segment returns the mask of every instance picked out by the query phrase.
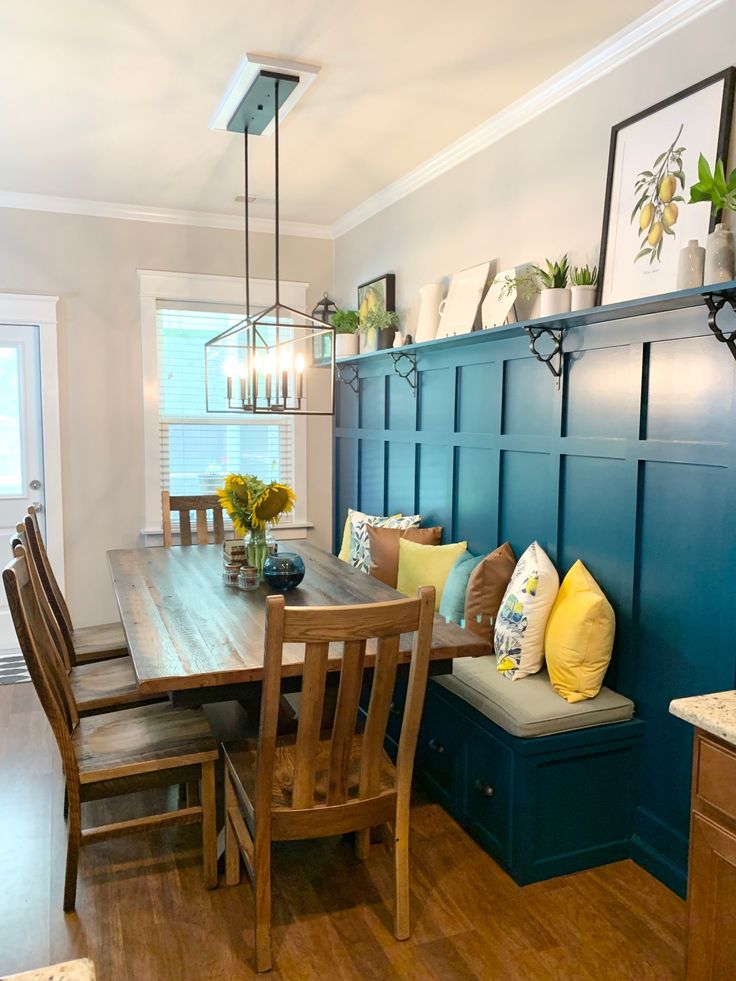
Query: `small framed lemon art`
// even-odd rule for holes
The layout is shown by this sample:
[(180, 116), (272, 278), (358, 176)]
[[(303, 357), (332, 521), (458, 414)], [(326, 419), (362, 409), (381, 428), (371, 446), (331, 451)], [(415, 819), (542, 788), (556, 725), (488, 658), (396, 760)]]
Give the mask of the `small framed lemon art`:
[(679, 251), (695, 238), (703, 246), (714, 224), (708, 203), (688, 204), (690, 186), (697, 180), (698, 157), (702, 152), (708, 159), (725, 158), (728, 151), (734, 99), (735, 68), (730, 67), (614, 126), (611, 135), (600, 261), (599, 304), (607, 304), (675, 291)]

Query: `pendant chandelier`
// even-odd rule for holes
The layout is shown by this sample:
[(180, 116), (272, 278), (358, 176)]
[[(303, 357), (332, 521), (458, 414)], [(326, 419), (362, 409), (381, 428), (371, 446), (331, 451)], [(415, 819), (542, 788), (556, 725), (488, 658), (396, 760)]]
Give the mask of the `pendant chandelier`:
[[(229, 131), (244, 134), (245, 255), (245, 318), (205, 343), (205, 379), (207, 412), (218, 413), (333, 415), (335, 367), (334, 329), (323, 320), (281, 302), (280, 286), (279, 112), (299, 82), (299, 77), (266, 70), (261, 70), (226, 126)], [(249, 235), (249, 137), (262, 134), (272, 122), (274, 139), (274, 267), (275, 297), (272, 305), (255, 313), (251, 313)]]

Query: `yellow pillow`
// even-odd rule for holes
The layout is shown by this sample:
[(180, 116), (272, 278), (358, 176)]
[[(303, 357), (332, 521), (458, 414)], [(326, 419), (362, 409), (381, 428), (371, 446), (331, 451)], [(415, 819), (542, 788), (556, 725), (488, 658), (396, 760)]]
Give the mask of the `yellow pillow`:
[(416, 543), (404, 538), (399, 539), (399, 562), (397, 584), (397, 590), (407, 596), (415, 596), (420, 586), (431, 585), (436, 588), (436, 610), (439, 606), (446, 581), (450, 571), (458, 559), (467, 549), (467, 542), (433, 546)]
[[(348, 509), (348, 513), (346, 519), (344, 527), (340, 550), (338, 554), (338, 558), (346, 563), (350, 563), (351, 522), (351, 513), (355, 513), (364, 516), (359, 512), (355, 512), (351, 509)], [(401, 513), (389, 516), (393, 518), (398, 518), (403, 517)]]
[(611, 658), (615, 629), (615, 614), (607, 598), (582, 562), (577, 560), (565, 577), (548, 619), (545, 635), (545, 654), (550, 680), (555, 691), (569, 702), (578, 702), (598, 694)]

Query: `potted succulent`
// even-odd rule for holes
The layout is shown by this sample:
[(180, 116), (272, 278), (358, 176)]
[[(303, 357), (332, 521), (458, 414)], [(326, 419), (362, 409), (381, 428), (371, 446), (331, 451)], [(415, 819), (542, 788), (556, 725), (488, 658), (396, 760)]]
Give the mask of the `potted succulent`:
[(598, 281), (598, 269), (595, 265), (591, 268), (588, 264), (578, 267), (572, 267), (570, 272), (571, 294), (571, 311), (577, 311), (587, 309), (595, 305)]
[[(718, 159), (713, 170), (701, 152), (698, 164), (698, 182), (690, 187), (690, 203), (710, 202), (714, 218), (722, 217), (723, 210), (736, 211), (736, 169), (726, 178), (723, 160)], [(733, 235), (723, 223), (719, 223), (708, 237), (705, 262), (704, 279), (707, 284), (730, 281), (734, 278), (734, 250)]]
[(390, 311), (374, 306), (366, 311), (362, 316), (360, 321), (361, 341), (361, 352), (365, 353), (373, 351), (390, 349), (393, 345), (398, 323), (398, 316), (394, 311)]
[(541, 284), (541, 306), (540, 315), (544, 317), (569, 312), (571, 308), (571, 294), (568, 285), (569, 268), (567, 255), (564, 255), (560, 260), (553, 263), (547, 258), (546, 262), (547, 268), (536, 267), (536, 273)]
[(335, 355), (339, 358), (356, 356), (359, 352), (359, 338), (358, 334), (360, 327), (359, 314), (357, 310), (338, 310), (332, 315), (331, 323), (335, 331)]

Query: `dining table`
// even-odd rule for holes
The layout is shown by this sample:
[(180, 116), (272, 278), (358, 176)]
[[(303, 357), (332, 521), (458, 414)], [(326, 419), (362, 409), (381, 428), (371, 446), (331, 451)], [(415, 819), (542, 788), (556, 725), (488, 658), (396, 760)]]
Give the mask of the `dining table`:
[[(171, 547), (146, 547), (109, 550), (108, 557), (115, 595), (141, 694), (166, 694), (175, 705), (195, 705), (238, 698), (247, 685), (250, 690), (262, 680), (267, 596), (272, 591), (264, 584), (252, 592), (226, 585), (223, 579), (223, 546), (214, 544)], [(305, 540), (298, 543), (298, 551), (306, 565), (303, 583), (285, 595), (287, 606), (336, 606), (382, 602), (404, 598), (396, 590)], [(453, 658), (491, 654), (490, 641), (435, 614), (429, 673), (437, 675), (451, 672)], [(286, 644), (283, 650), (282, 692), (299, 690), (304, 663), (304, 645)], [(328, 655), (328, 675), (337, 683), (341, 662), (341, 645), (332, 644)], [(400, 640), (399, 667), (406, 671), (411, 657), (412, 635), (407, 634)], [(367, 643), (365, 665), (369, 671), (375, 659), (375, 643)]]

